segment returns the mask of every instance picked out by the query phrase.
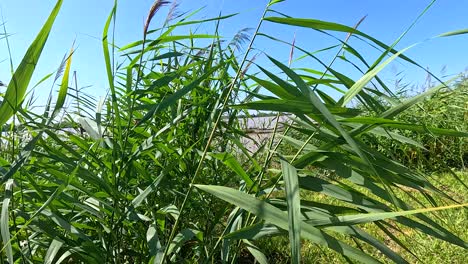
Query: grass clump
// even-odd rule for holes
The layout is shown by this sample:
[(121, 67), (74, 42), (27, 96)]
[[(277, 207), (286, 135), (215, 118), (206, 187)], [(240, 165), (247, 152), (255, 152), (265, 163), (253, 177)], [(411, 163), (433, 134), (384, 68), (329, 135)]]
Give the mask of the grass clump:
[[(379, 137), (375, 139), (368, 138), (368, 143), (379, 149), (380, 152), (408, 166), (429, 172), (446, 172), (453, 168), (460, 170), (465, 170), (468, 156), (468, 150), (467, 139), (464, 137), (456, 137), (440, 135), (427, 130), (428, 133), (421, 134), (403, 129), (399, 129), (398, 133), (412, 140), (421, 144), (419, 147), (412, 144), (395, 144), (394, 140), (390, 137), (386, 136)], [(447, 128), (459, 131), (467, 131), (468, 118), (466, 104), (468, 98), (466, 78), (462, 76), (459, 81), (448, 87), (428, 97), (416, 105), (412, 111), (407, 111), (399, 115), (396, 120), (400, 122), (408, 123), (421, 124), (423, 129), (427, 127), (441, 128), (442, 129)], [(409, 93), (403, 93), (402, 99), (410, 98)]]

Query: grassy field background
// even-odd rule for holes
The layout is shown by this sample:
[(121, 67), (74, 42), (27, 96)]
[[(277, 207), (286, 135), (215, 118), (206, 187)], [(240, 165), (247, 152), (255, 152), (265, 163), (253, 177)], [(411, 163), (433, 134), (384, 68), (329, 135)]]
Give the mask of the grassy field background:
[[(440, 240), (432, 238), (425, 234), (400, 225), (394, 222), (390, 222), (396, 227), (391, 232), (402, 244), (407, 246), (410, 251), (403, 248), (397, 243), (373, 224), (369, 224), (361, 225), (362, 228), (380, 240), (383, 241), (396, 252), (402, 255), (412, 263), (455, 263), (460, 264), (465, 263), (468, 258), (468, 251), (462, 248)], [(447, 227), (451, 232), (468, 241), (468, 210), (446, 210), (448, 211), (436, 212), (431, 215), (437, 222)], [(345, 259), (340, 255), (324, 247), (305, 242), (300, 252), (303, 257), (303, 263), (347, 263)], [(289, 242), (286, 237), (276, 237), (272, 239), (264, 239), (260, 242), (260, 246), (265, 249), (265, 254), (269, 257), (270, 263), (286, 263), (290, 262)], [(451, 174), (442, 174), (433, 175), (443, 189), (449, 190), (448, 194), (458, 201), (465, 203), (468, 199), (468, 193)], [(340, 204), (322, 195), (318, 195), (310, 193), (302, 193), (306, 200), (321, 202), (327, 201), (336, 204)], [(382, 256), (381, 253), (364, 246), (365, 249), (373, 253), (384, 263), (391, 263)], [(457, 174), (463, 182), (468, 182), (468, 171), (457, 172)], [(420, 206), (412, 200), (407, 200), (408, 203), (416, 207)], [(424, 200), (419, 193), (414, 193), (420, 200)], [(348, 243), (354, 243), (350, 239)]]

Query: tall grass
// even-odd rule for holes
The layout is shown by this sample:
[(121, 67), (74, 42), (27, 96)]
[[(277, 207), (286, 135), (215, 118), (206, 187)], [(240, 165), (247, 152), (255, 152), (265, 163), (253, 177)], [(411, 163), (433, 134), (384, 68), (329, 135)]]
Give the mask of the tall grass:
[[(465, 169), (468, 163), (468, 138), (444, 137), (436, 136), (432, 133), (424, 134), (420, 134), (409, 131), (401, 131), (402, 134), (421, 143), (425, 148), (415, 148), (410, 145), (403, 146), (394, 144), (389, 140), (378, 139), (381, 143), (381, 151), (387, 155), (409, 166), (416, 167), (429, 172), (442, 171), (450, 170), (450, 168)], [(468, 131), (468, 112), (466, 108), (466, 102), (468, 101), (467, 84), (466, 77), (462, 77), (459, 82), (453, 85), (453, 89), (443, 89), (422, 101), (410, 112), (402, 113), (396, 120), (411, 123), (419, 123), (426, 126), (431, 126), (439, 128), (449, 128), (461, 131)]]
[[(228, 43), (219, 37), (218, 26), (233, 15), (190, 21), (192, 14), (178, 15), (172, 4), (167, 20), (160, 28), (153, 28), (150, 21), (170, 3), (155, 0), (142, 31), (143, 39), (118, 48), (111, 33), (118, 4), (116, 0), (104, 27), (102, 44), (109, 84), (109, 96), (101, 102), (82, 92), (70, 76), (73, 49), (60, 65), (51, 87), (62, 78), (57, 100), (53, 100), (53, 92), (42, 115), (29, 110), (23, 102), (34, 68), (30, 62), (37, 62), (62, 1), (58, 1), (50, 16), (13, 75), (0, 107), (0, 126), (13, 119), (2, 131), (0, 166), (4, 194), (0, 222), (2, 241), (1, 263), (162, 263), (187, 262), (192, 263), (256, 261), (263, 264), (269, 260), (257, 240), (272, 236), (289, 236), (292, 263), (300, 263), (302, 242), (306, 240), (335, 251), (346, 259), (370, 263), (378, 262), (377, 253), (398, 264), (407, 262), (400, 253), (362, 228), (363, 224), (376, 226), (402, 248), (411, 252), (411, 247), (391, 234), (398, 224), (464, 248), (467, 243), (433, 219), (428, 213), (467, 206), (432, 184), (425, 174), (394, 160), (378, 151), (379, 146), (366, 144), (364, 140), (386, 137), (396, 144), (409, 144), (420, 149), (422, 144), (398, 132), (403, 130), (421, 134), (467, 137), (466, 132), (405, 122), (395, 119), (422, 101), (450, 84), (442, 83), (421, 94), (401, 101), (389, 94), (392, 90), (377, 76), (386, 65), (398, 59), (420, 66), (394, 48), (400, 38), (389, 46), (355, 28), (324, 21), (279, 16), (273, 9), (278, 0), (268, 2), (255, 31), (249, 37), (243, 29)], [(320, 58), (321, 53), (308, 51), (293, 44), (291, 52), (300, 52), (324, 66), (318, 69), (293, 69), (268, 54), (264, 54), (275, 68), (257, 65), (251, 52), (256, 39), (261, 37), (288, 44), (272, 35), (262, 33), (262, 23), (273, 23), (304, 27), (329, 35), (334, 32), (350, 33), (344, 42), (336, 38), (338, 51), (333, 58)], [(255, 153), (250, 152), (242, 145), (243, 132), (237, 116), (248, 116), (252, 110), (274, 111), (293, 114), (294, 122), (280, 135), (275, 132), (272, 139)], [(354, 41), (362, 41), (385, 50), (376, 61), (370, 61), (350, 45)], [(333, 68), (336, 59), (357, 66), (363, 76), (356, 81)], [(215, 22), (214, 34), (195, 34), (179, 35), (182, 29)], [(322, 201), (312, 201), (303, 193), (315, 193), (328, 197)], [(343, 92), (337, 101), (328, 95), (329, 88)], [(350, 107), (351, 101), (359, 101), (366, 111)], [(286, 144), (294, 153), (280, 151)], [(427, 203), (415, 198), (414, 192), (419, 193)], [(239, 47), (246, 44), (243, 55), (238, 54)], [(66, 98), (74, 103), (64, 109)], [(447, 36), (466, 32), (458, 31), (442, 35)], [(409, 205), (412, 198), (419, 206)], [(202, 40), (209, 45), (196, 46)], [(378, 100), (372, 95), (383, 94)]]

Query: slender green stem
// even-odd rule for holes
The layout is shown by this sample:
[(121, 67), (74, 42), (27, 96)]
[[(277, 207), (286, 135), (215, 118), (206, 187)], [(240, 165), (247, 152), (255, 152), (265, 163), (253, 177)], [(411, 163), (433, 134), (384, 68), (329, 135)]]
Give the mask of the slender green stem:
[(193, 176), (188, 190), (185, 195), (184, 199), (180, 208), (180, 216), (176, 220), (172, 229), (165, 248), (164, 253), (161, 259), (161, 263), (163, 263), (167, 257), (168, 252), (170, 244), (174, 237), (177, 231), (178, 225), (180, 224), (180, 220), (185, 209), (186, 204), (193, 190), (195, 181), (201, 172), (202, 167), (207, 154), (213, 139), (214, 139), (214, 135), (221, 120), (224, 110), (238, 80), (242, 73), (244, 64), (247, 60), (248, 55), (253, 46), (255, 40), (263, 21), (266, 14), (268, 10), (269, 4), (265, 8), (254, 34), (252, 38), (241, 62), (238, 70), (234, 78), (229, 86), (225, 97), (214, 124), (212, 128), (203, 152), (201, 156), (200, 160)]

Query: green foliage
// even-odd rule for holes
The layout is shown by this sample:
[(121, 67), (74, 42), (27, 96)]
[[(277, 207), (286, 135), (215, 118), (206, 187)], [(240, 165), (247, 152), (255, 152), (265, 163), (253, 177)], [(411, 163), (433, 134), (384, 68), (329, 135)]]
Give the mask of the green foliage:
[[(386, 242), (386, 244), (411, 263), (464, 263), (468, 256), (468, 252), (464, 249), (441, 240), (434, 239), (422, 232), (397, 224), (390, 228), (388, 234), (382, 231), (377, 225), (369, 224), (359, 225), (375, 238)], [(468, 234), (464, 231), (468, 228), (468, 224), (465, 220), (467, 216), (467, 211), (454, 209), (451, 210), (434, 212), (429, 215), (439, 224), (446, 224), (449, 230), (466, 240)], [(289, 262), (290, 258), (288, 240), (286, 236), (276, 236), (274, 237), (259, 239), (259, 246), (265, 249), (265, 254), (272, 260), (271, 263), (284, 263)], [(312, 243), (305, 242), (302, 248), (301, 253), (304, 263), (346, 263), (345, 259), (335, 252), (324, 247), (318, 246)], [(457, 200), (464, 201), (468, 199), (466, 190), (451, 174), (437, 174), (432, 177), (439, 179), (441, 188), (447, 189), (449, 194)], [(302, 193), (308, 200), (332, 203), (336, 203), (331, 199), (322, 195), (313, 193)], [(407, 251), (394, 240), (392, 240), (392, 235), (404, 245), (408, 245), (411, 251)], [(420, 206), (417, 201), (413, 200), (408, 197), (404, 201), (416, 206)], [(468, 176), (468, 172), (458, 174), (461, 180), (466, 181)], [(375, 255), (379, 256), (379, 260), (383, 262), (388, 262), (382, 255), (376, 252)], [(418, 199), (423, 200), (424, 196), (412, 192)], [(360, 245), (371, 251), (376, 251), (376, 249), (372, 249), (366, 245), (362, 244)], [(350, 243), (354, 243), (351, 238), (343, 238)], [(403, 196), (406, 190), (396, 191)]]
[[(23, 76), (21, 87), (9, 84), (19, 91), (14, 99), (10, 85), (3, 98), (1, 124), (14, 117), (13, 121), (2, 128), (0, 145), (0, 174), (3, 186), (0, 226), (3, 244), (0, 261), (32, 263), (234, 263), (244, 261), (268, 262), (270, 248), (263, 248), (289, 236), (292, 261), (296, 263), (311, 257), (303, 254), (304, 248), (312, 246), (333, 251), (347, 260), (375, 263), (384, 260), (405, 263), (414, 257), (395, 249), (394, 244), (404, 251), (412, 251), (409, 243), (392, 234), (393, 229), (404, 228), (464, 249), (468, 247), (464, 237), (429, 215), (436, 211), (466, 206), (466, 197), (456, 197), (423, 174), (381, 150), (381, 137), (390, 137), (393, 144), (421, 147), (426, 143), (417, 141), (434, 134), (462, 138), (467, 136), (466, 128), (428, 125), (425, 121), (403, 119), (407, 110), (428, 102), (424, 98), (440, 96), (443, 84), (401, 102), (389, 95), (377, 101), (366, 86), (376, 79), (380, 90), (390, 91), (378, 75), (387, 64), (398, 59), (420, 66), (394, 48), (398, 41), (389, 46), (354, 28), (334, 23), (308, 19), (269, 17), (280, 13), (270, 9), (278, 0), (268, 4), (242, 58), (237, 55), (237, 47), (248, 40), (243, 30), (226, 46), (217, 31), (218, 25), (233, 15), (190, 21), (191, 14), (175, 18), (169, 17), (161, 28), (150, 29), (151, 19), (168, 1), (156, 1), (150, 10), (144, 27), (145, 37), (118, 49), (110, 34), (118, 6), (116, 2), (104, 26), (102, 45), (109, 87), (109, 97), (99, 101), (69, 85), (71, 54), (62, 64), (53, 83), (59, 79), (66, 65), (55, 106), (50, 97), (42, 115), (21, 104), (34, 68), (19, 67), (12, 76)], [(381, 57), (371, 64), (346, 41), (339, 41), (333, 48), (340, 48), (332, 63), (325, 64), (320, 51), (310, 52), (293, 45), (307, 57), (319, 61), (324, 69), (292, 69), (270, 55), (266, 55), (274, 67), (270, 69), (248, 62), (256, 37), (264, 37), (284, 43), (273, 36), (259, 33), (263, 23), (276, 23), (306, 27), (323, 33), (346, 32), (385, 49)], [(271, 140), (251, 154), (242, 143), (249, 135), (242, 130), (238, 117), (250, 116), (251, 110), (288, 112), (293, 120), (280, 137), (276, 125)], [(59, 0), (49, 19), (23, 60), (27, 62), (38, 59), (61, 3)], [(353, 59), (362, 62), (362, 77), (355, 81), (334, 69), (333, 62), (338, 59), (349, 64)], [(174, 35), (186, 25), (202, 26), (207, 22), (218, 24), (213, 34)], [(348, 103), (357, 99), (367, 111), (351, 108)], [(328, 95), (329, 88), (342, 92), (338, 101)], [(74, 102), (69, 109), (64, 109), (66, 99)], [(458, 30), (444, 35), (466, 33)], [(389, 235), (384, 241), (381, 233)], [(289, 259), (288, 253), (280, 258)], [(40, 81), (47, 82), (50, 75)]]
[(416, 147), (413, 145), (403, 145), (395, 144), (387, 138), (378, 138), (379, 150), (386, 155), (391, 157), (406, 165), (429, 171), (440, 170), (445, 171), (449, 168), (466, 169), (468, 162), (468, 139), (465, 137), (458, 138), (447, 135), (440, 135), (435, 131), (430, 131), (427, 127), (443, 128), (461, 131), (468, 131), (468, 86), (466, 79), (463, 78), (449, 89), (445, 89), (427, 98), (409, 111), (403, 113), (398, 116), (396, 120), (410, 124), (422, 124), (421, 129), (428, 130), (427, 133), (420, 133), (404, 130), (399, 130), (398, 133), (404, 136), (421, 143), (422, 147)]
[(3, 97), (0, 106), (0, 126), (3, 126), (13, 115), (20, 107), (24, 99), (25, 94), (34, 71), (55, 20), (56, 17), (59, 12), (62, 2), (58, 0), (50, 15), (33, 42), (29, 47), (19, 66), (15, 71), (12, 77), (4, 96)]

